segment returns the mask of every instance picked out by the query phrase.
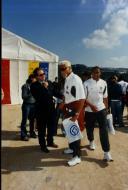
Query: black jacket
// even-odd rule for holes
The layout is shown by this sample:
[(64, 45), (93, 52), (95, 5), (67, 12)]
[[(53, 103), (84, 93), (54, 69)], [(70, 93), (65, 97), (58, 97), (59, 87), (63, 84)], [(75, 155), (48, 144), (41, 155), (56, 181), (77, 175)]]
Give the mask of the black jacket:
[(108, 89), (108, 93), (110, 101), (111, 100), (121, 100), (122, 98), (122, 89), (120, 84), (116, 83), (111, 83), (111, 84)]
[(31, 88), (31, 92), (36, 101), (36, 105), (38, 110), (42, 110), (44, 112), (48, 112), (46, 111), (50, 112), (54, 110), (55, 106), (55, 105), (54, 101), (53, 96), (58, 97), (62, 96), (60, 94), (56, 94), (55, 90), (54, 89), (54, 85), (53, 87), (52, 82), (48, 81), (49, 85), (48, 88), (45, 88), (40, 82), (36, 81), (35, 83), (32, 83)]

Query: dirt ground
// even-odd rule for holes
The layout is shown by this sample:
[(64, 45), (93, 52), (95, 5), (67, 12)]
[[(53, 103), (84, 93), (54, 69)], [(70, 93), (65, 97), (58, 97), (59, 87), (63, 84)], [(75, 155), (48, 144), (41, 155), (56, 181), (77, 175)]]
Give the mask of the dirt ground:
[(67, 162), (71, 157), (70, 155), (65, 155), (62, 153), (65, 147), (67, 147), (67, 139), (61, 135), (61, 129), (58, 130), (58, 136), (55, 137), (55, 141), (60, 147), (56, 149), (52, 148), (49, 149), (51, 150), (49, 154), (43, 153), (40, 150), (37, 139), (31, 139), (27, 142), (21, 141), (20, 142), (19, 129), (21, 118), (21, 110), (20, 105), (13, 106), (9, 105), (3, 105), (2, 109), (2, 170), (1, 168), (2, 175), (1, 180), (2, 178), (2, 190), (128, 190), (128, 122), (124, 114), (125, 128), (121, 128), (117, 130), (115, 135), (109, 135), (111, 147), (111, 152), (114, 162), (107, 163), (102, 160), (103, 154), (99, 140), (98, 128), (95, 128), (95, 136), (96, 150), (91, 152), (88, 148), (88, 142), (86, 136), (86, 134), (81, 143), (85, 146), (82, 150), (82, 162), (74, 167), (68, 167)]

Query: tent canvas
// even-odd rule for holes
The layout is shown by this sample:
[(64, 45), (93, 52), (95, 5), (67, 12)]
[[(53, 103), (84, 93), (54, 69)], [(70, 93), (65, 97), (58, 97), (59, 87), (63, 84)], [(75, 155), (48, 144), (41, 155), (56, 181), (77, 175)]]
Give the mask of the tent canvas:
[(50, 62), (54, 62), (54, 63), (58, 62), (59, 57), (53, 53), (36, 45), (33, 43), (15, 34), (2, 28), (2, 58), (14, 59), (27, 60), (45, 61)]
[[(55, 54), (47, 50), (42, 48), (27, 40), (13, 33), (2, 28), (2, 59), (1, 63), (2, 67), (2, 88), (4, 91), (4, 98), (1, 103), (9, 104), (11, 101), (11, 104), (20, 104), (22, 103), (21, 94), (21, 87), (25, 82), (28, 77), (29, 73), (33, 69), (38, 66), (44, 67), (45, 69), (48, 70), (48, 79), (53, 81), (58, 74), (58, 63), (59, 57)], [(9, 79), (5, 83), (5, 78)], [(11, 93), (7, 93), (8, 89), (7, 87), (9, 87), (9, 92)], [(45, 68), (47, 66), (48, 64), (47, 68)], [(8, 68), (7, 66), (8, 63)]]

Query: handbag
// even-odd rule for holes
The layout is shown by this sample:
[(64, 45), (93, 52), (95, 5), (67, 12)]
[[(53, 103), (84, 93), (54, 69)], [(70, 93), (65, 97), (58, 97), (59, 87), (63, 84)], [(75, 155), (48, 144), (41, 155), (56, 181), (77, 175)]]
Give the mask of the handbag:
[(71, 143), (75, 141), (80, 140), (82, 137), (83, 139), (83, 136), (81, 132), (79, 127), (77, 119), (75, 122), (74, 122), (69, 119), (71, 118), (66, 118), (68, 119), (64, 119), (62, 123), (63, 123), (64, 131), (65, 129), (66, 138), (67, 138), (69, 143)]
[(107, 120), (108, 132), (111, 134), (115, 135), (115, 130), (113, 124), (113, 118), (111, 113), (109, 114), (107, 114)]

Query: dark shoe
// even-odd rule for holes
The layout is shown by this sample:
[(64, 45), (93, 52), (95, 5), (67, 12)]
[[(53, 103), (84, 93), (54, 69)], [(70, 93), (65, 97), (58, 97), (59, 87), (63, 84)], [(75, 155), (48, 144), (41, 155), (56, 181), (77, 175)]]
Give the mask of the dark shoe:
[(41, 151), (47, 153), (51, 152), (46, 148), (48, 147), (41, 147)]
[(119, 125), (119, 128), (125, 127), (124, 124), (120, 124), (122, 125)]
[(48, 142), (47, 146), (49, 147), (58, 148), (58, 145), (54, 143), (50, 144)]
[(120, 123), (119, 125), (119, 129), (121, 127), (125, 127), (123, 123)]
[(29, 141), (29, 140), (28, 136), (27, 136), (22, 137), (21, 135), (21, 140), (24, 141)]
[(30, 137), (33, 138), (37, 138), (37, 136), (35, 132), (31, 133), (30, 132)]

